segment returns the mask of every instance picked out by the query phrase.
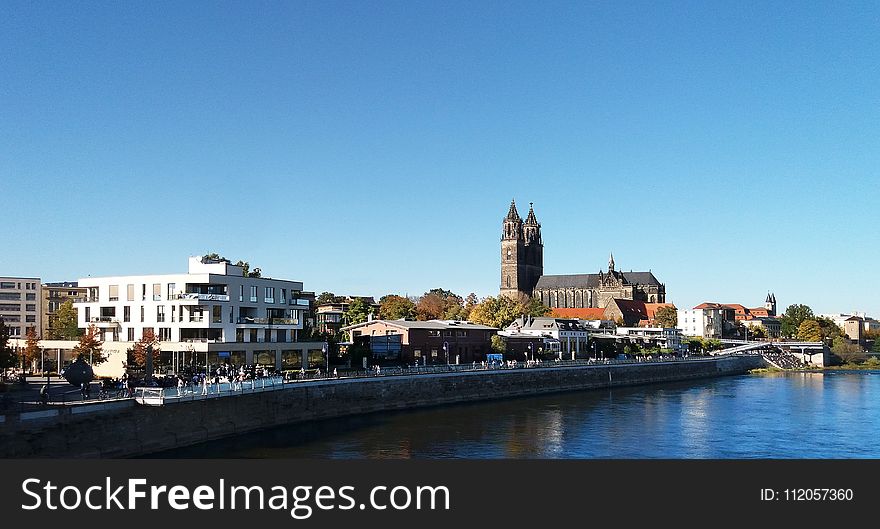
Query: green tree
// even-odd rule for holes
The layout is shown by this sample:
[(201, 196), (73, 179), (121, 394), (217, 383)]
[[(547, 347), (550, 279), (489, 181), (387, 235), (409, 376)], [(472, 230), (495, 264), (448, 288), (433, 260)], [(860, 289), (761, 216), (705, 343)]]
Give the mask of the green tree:
[(373, 314), (373, 307), (361, 298), (354, 298), (350, 304), (345, 314), (346, 321), (348, 325), (351, 325), (367, 321), (369, 315)]
[(500, 354), (504, 354), (506, 350), (506, 344), (503, 338), (500, 335), (494, 334), (491, 337), (491, 348), (494, 353)]
[(318, 296), (315, 301), (316, 306), (328, 304), (341, 302), (340, 297), (331, 292), (324, 291)]
[(863, 362), (866, 358), (865, 354), (857, 344), (853, 344), (850, 340), (843, 336), (837, 336), (833, 338), (833, 344), (831, 348), (832, 353), (838, 356), (846, 363), (854, 363)]
[(781, 332), (784, 337), (791, 338), (797, 336), (800, 326), (805, 320), (815, 318), (812, 309), (808, 306), (800, 304), (794, 304), (787, 307), (785, 312), (781, 319)]
[(752, 339), (758, 339), (767, 338), (767, 334), (764, 328), (760, 326), (754, 325), (756, 326), (748, 326), (747, 329), (748, 333), (747, 336)]
[(815, 342), (822, 341), (822, 330), (818, 322), (814, 319), (806, 319), (798, 326), (797, 339), (802, 341)]
[(107, 359), (103, 352), (102, 346), (102, 342), (98, 336), (98, 330), (94, 325), (90, 325), (84, 335), (80, 337), (79, 343), (73, 348), (73, 352), (77, 355), (77, 359), (87, 360), (92, 365), (97, 365), (106, 361)]
[(815, 318), (821, 330), (821, 341), (833, 341), (835, 338), (844, 336), (844, 332), (833, 320), (823, 317)]
[(676, 328), (678, 323), (677, 310), (672, 306), (663, 306), (658, 309), (655, 314), (655, 320), (658, 326), (665, 328)]
[[(239, 260), (233, 265), (236, 266), (242, 267), (243, 270), (242, 277), (253, 277), (257, 278), (261, 277), (261, 268), (255, 268), (251, 272), (249, 262), (241, 260)], [(208, 260), (217, 261), (221, 261), (232, 264), (231, 260), (215, 252), (214, 252), (203, 255), (202, 260), (204, 261)]]
[(17, 363), (17, 355), (15, 351), (8, 343), (10, 338), (9, 329), (5, 324), (3, 318), (0, 318), (0, 369), (3, 369), (4, 378), (8, 369), (14, 367)]
[(36, 360), (40, 358), (42, 349), (39, 345), (40, 338), (36, 333), (35, 327), (28, 327), (26, 333), (26, 346), (21, 357), (22, 369), (24, 369), (29, 363), (31, 368), (36, 361)]
[(50, 339), (65, 340), (74, 340), (79, 338), (84, 333), (78, 328), (77, 317), (77, 311), (74, 306), (72, 300), (67, 300), (59, 306), (50, 323), (49, 335)]
[(392, 294), (382, 296), (379, 301), (380, 306), (379, 311), (379, 318), (391, 320), (398, 319), (411, 318), (415, 316), (415, 304), (408, 298)]

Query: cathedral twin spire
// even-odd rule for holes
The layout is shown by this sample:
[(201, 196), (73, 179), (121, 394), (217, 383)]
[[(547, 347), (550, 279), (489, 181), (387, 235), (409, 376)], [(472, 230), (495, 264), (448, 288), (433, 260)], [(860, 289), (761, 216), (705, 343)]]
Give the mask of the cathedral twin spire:
[(541, 243), (540, 224), (537, 220), (533, 208), (533, 203), (530, 202), (530, 209), (524, 223), (518, 212), (514, 198), (511, 202), (510, 207), (504, 222), (504, 238), (512, 239), (524, 237), (526, 243), (536, 242)]

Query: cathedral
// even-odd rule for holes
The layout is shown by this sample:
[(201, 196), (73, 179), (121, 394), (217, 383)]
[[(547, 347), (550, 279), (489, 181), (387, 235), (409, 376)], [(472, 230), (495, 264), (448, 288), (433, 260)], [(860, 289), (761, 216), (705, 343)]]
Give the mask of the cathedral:
[(616, 270), (613, 255), (609, 257), (608, 270), (595, 274), (543, 275), (543, 245), (541, 235), (541, 226), (537, 221), (531, 202), (527, 217), (524, 222), (519, 215), (513, 200), (503, 221), (501, 244), (501, 295), (515, 297), (526, 295), (540, 299), (543, 304), (551, 308), (605, 308), (612, 299), (636, 300), (651, 303), (665, 303), (665, 286), (650, 272), (624, 272)]

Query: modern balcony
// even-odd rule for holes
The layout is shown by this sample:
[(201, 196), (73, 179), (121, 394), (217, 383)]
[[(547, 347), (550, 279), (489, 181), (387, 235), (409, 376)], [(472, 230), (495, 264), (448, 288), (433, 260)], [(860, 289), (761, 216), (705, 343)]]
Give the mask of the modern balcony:
[(299, 324), (299, 319), (279, 318), (258, 318), (244, 317), (242, 318), (238, 318), (237, 323), (240, 325), (281, 325), (294, 326)]
[(231, 299), (228, 295), (222, 294), (213, 294), (191, 293), (180, 293), (173, 297), (178, 300), (179, 300), (200, 302), (198, 301), (216, 301), (227, 302)]
[(110, 328), (119, 327), (120, 323), (117, 318), (113, 317), (92, 317), (88, 323), (94, 325), (99, 328)]

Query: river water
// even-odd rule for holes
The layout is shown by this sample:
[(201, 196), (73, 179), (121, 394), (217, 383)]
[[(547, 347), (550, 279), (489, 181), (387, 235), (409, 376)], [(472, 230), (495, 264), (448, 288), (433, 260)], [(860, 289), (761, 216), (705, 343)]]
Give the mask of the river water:
[(287, 426), (156, 454), (157, 457), (186, 458), (214, 457), (261, 458), (619, 458), (880, 458), (880, 447), (876, 442), (880, 427), (880, 371), (836, 372), (816, 373), (767, 373), (665, 384), (555, 394), (415, 410), (373, 414)]

